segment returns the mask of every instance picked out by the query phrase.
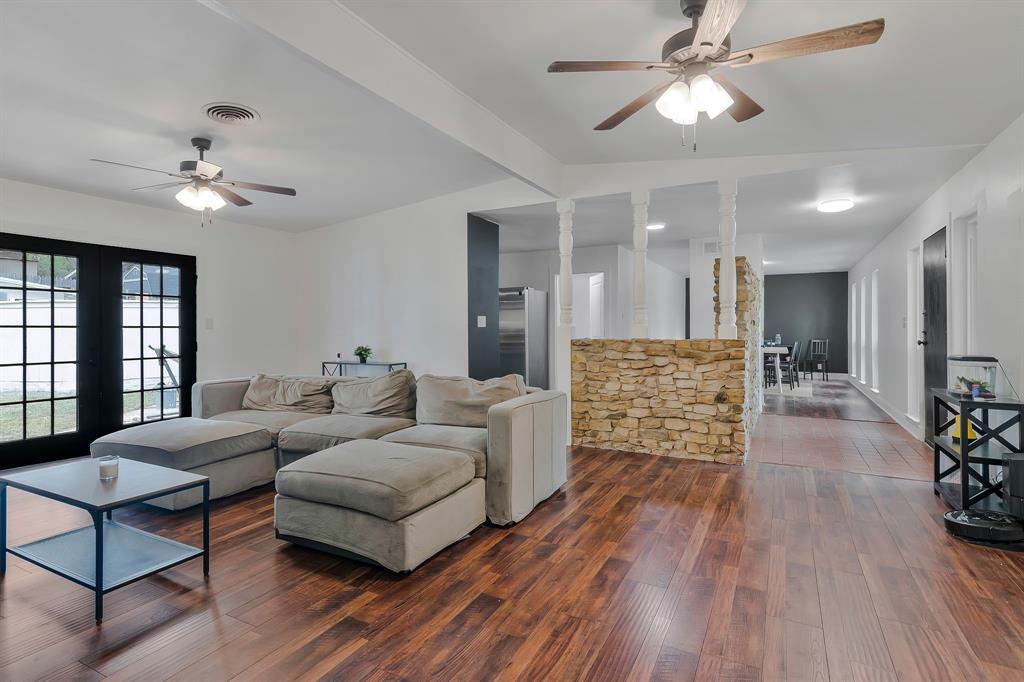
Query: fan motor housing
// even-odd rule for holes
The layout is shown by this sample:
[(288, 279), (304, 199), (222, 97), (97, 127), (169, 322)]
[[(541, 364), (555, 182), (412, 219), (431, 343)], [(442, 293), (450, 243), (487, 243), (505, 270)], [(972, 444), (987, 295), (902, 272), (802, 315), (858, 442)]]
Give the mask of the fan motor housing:
[[(662, 61), (675, 64), (681, 64), (695, 56), (692, 46), (697, 30), (696, 26), (679, 32), (671, 37), (663, 44), (662, 53)], [(708, 56), (712, 61), (720, 59), (728, 55), (731, 49), (731, 36), (726, 36), (718, 50), (714, 53)]]

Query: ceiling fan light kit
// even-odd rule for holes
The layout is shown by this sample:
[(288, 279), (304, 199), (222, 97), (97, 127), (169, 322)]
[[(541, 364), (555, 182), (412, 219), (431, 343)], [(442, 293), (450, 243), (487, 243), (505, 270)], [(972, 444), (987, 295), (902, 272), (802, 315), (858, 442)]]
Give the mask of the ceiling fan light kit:
[(622, 61), (556, 61), (549, 65), (548, 71), (554, 73), (616, 71), (664, 71), (674, 79), (650, 89), (597, 125), (594, 130), (611, 130), (653, 102), (661, 115), (680, 125), (695, 125), (701, 110), (712, 120), (726, 110), (736, 122), (743, 122), (763, 113), (764, 109), (727, 78), (711, 71), (726, 67), (737, 68), (769, 61), (826, 52), (872, 44), (878, 41), (884, 30), (884, 19), (877, 19), (797, 37), (742, 50), (732, 50), (730, 32), (746, 4), (746, 0), (680, 0), (683, 15), (692, 20), (692, 26), (673, 35), (662, 45), (662, 62)]
[(205, 153), (212, 147), (212, 142), (209, 138), (196, 137), (191, 139), (191, 144), (199, 153), (199, 160), (185, 160), (180, 162), (178, 172), (170, 172), (129, 164), (99, 159), (90, 159), (91, 161), (158, 173), (179, 179), (175, 181), (135, 188), (135, 191), (156, 190), (172, 188), (181, 188), (175, 195), (176, 200), (184, 206), (202, 213), (202, 226), (211, 221), (212, 212), (225, 206), (229, 202), (238, 207), (243, 207), (251, 205), (250, 201), (228, 188), (233, 187), (292, 196), (296, 196), (296, 190), (292, 188), (224, 179), (223, 168), (205, 160)]

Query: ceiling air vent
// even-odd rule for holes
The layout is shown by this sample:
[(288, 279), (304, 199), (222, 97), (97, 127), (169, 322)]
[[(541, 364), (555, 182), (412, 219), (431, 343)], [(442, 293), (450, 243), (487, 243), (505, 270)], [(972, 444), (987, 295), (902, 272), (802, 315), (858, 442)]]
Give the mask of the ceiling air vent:
[(704, 240), (702, 244), (703, 250), (703, 255), (707, 256), (714, 255), (719, 255), (720, 253), (719, 245), (717, 240)]
[(207, 117), (216, 122), (233, 125), (241, 125), (250, 123), (261, 118), (258, 112), (251, 108), (240, 104), (227, 102), (214, 102), (204, 106), (203, 109)]

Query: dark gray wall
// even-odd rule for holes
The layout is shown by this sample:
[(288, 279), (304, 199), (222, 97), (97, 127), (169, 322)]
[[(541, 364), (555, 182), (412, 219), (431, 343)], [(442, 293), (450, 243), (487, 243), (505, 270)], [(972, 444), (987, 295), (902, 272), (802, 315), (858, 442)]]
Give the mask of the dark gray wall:
[(844, 272), (785, 275), (766, 275), (764, 286), (764, 338), (771, 338), (780, 332), (786, 344), (799, 340), (803, 346), (813, 338), (829, 338), (829, 368), (831, 372), (848, 373), (848, 274)]
[[(468, 353), (469, 363), (468, 372), (470, 377), (482, 380), (500, 375), (498, 323), (499, 311), (498, 297), (499, 279), (499, 238), (498, 225), (473, 215), (468, 215), (467, 235), (468, 239)], [(481, 315), (486, 316), (486, 328), (477, 327), (477, 318)]]

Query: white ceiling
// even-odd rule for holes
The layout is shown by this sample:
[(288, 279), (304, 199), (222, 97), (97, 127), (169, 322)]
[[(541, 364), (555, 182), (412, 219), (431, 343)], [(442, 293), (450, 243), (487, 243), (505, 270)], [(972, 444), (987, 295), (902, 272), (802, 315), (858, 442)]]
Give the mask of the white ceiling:
[[(726, 116), (698, 125), (699, 156), (739, 156), (856, 149), (987, 143), (1024, 110), (1024, 63), (1019, 50), (1024, 27), (1024, 3), (1019, 0), (856, 0), (750, 0), (731, 35), (737, 49), (878, 17), (886, 18), (886, 31), (877, 45), (729, 70), (729, 77), (767, 109), (763, 115), (739, 125)], [(567, 164), (692, 158), (678, 147), (679, 127), (660, 117), (651, 106), (610, 133), (591, 130), (599, 121), (665, 77), (649, 73), (547, 74), (546, 64), (559, 59), (659, 59), (662, 41), (690, 24), (681, 14), (678, 0), (490, 0), (483, 2), (440, 0), (344, 0), (344, 4), (392, 40)]]
[[(876, 161), (740, 179), (737, 200), (737, 232), (763, 234), (767, 274), (844, 270), (852, 266), (979, 150), (975, 147), (952, 150), (913, 151), (901, 155), (897, 160)], [(649, 258), (680, 273), (688, 272), (688, 239), (716, 236), (718, 223), (718, 196), (715, 182), (654, 190), (650, 194), (649, 223), (665, 222), (665, 230), (649, 232)], [(632, 245), (632, 210), (628, 193), (576, 200), (573, 235), (575, 247), (614, 244)], [(480, 213), (500, 225), (500, 249), (507, 252), (557, 248), (557, 216), (553, 202)], [(847, 197), (856, 200), (856, 207), (844, 213), (821, 214), (815, 208), (824, 199)]]
[[(297, 187), (297, 198), (240, 190), (255, 205), (241, 208), (229, 205), (217, 213), (226, 219), (298, 232), (508, 177), (480, 155), (456, 143), (418, 119), (265, 36), (251, 31), (196, 2), (28, 2), (5, 0), (0, 3), (0, 176), (109, 198), (186, 211), (175, 202), (172, 191), (131, 193), (130, 188), (162, 182), (161, 175), (89, 163), (92, 156), (160, 169), (176, 170), (179, 161), (196, 157), (188, 141), (199, 133), (212, 137), (214, 145), (207, 159), (224, 167), (227, 178)], [(245, 128), (214, 123), (200, 112), (203, 104), (223, 100), (248, 104), (262, 113), (262, 120)]]

